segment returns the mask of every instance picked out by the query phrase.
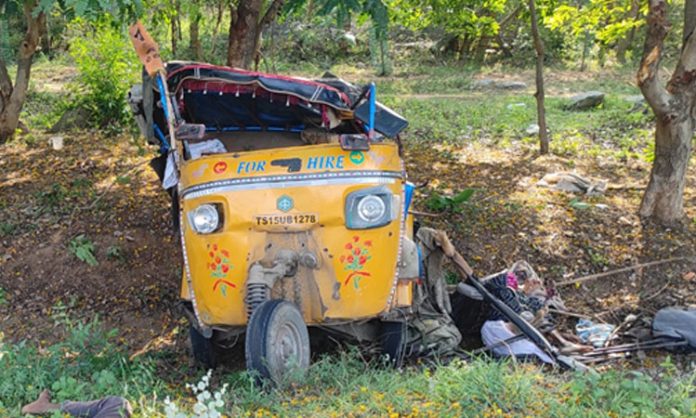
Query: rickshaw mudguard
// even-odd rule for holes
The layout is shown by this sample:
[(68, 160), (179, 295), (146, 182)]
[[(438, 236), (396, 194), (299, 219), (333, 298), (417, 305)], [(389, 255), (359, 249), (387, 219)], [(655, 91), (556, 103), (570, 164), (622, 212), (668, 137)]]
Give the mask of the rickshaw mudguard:
[[(183, 278), (182, 299), (194, 300), (199, 318), (206, 325), (241, 326), (247, 323), (246, 284), (250, 267), (256, 262), (270, 268), (280, 250), (291, 250), (316, 262), (299, 263), (293, 276), (275, 281), (270, 297), (291, 300), (299, 306), (307, 324), (320, 324), (338, 320), (357, 320), (375, 317), (389, 310), (392, 305), (397, 283), (397, 267), (404, 227), (404, 171), (397, 145), (390, 143), (372, 144), (370, 151), (344, 151), (337, 143), (215, 155), (184, 162), (181, 167), (180, 190), (186, 263), (191, 276)], [(356, 191), (375, 187), (386, 188), (394, 197), (394, 219), (386, 225), (369, 229), (347, 229), (345, 207), (347, 195)], [(222, 212), (222, 228), (212, 234), (198, 234), (192, 230), (187, 213), (204, 203), (216, 204)]]

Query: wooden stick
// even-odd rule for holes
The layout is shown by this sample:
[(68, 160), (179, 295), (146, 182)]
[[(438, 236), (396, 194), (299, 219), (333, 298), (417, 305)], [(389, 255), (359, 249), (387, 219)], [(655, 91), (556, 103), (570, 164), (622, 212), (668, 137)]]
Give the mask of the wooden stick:
[(642, 268), (654, 266), (678, 261), (689, 260), (687, 257), (676, 257), (662, 260), (643, 263), (610, 271), (601, 273), (594, 274), (560, 282), (554, 283), (558, 286), (561, 286), (578, 283), (609, 276)]
[(548, 312), (561, 315), (566, 316), (574, 317), (584, 319), (595, 319), (597, 318), (591, 316), (572, 312), (567, 311), (563, 311), (551, 308), (547, 308)]
[(409, 210), (409, 214), (412, 214), (417, 216), (434, 217), (440, 217), (443, 215), (441, 214), (440, 214), (425, 212), (414, 210)]

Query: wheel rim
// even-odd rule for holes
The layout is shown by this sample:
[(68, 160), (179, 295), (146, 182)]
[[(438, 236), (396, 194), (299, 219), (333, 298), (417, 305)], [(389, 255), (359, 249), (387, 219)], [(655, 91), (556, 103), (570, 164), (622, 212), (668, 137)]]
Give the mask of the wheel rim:
[(292, 361), (299, 363), (303, 345), (300, 330), (292, 323), (286, 322), (277, 330), (273, 339), (273, 355), (275, 358), (276, 362), (281, 368), (285, 368), (289, 366)]

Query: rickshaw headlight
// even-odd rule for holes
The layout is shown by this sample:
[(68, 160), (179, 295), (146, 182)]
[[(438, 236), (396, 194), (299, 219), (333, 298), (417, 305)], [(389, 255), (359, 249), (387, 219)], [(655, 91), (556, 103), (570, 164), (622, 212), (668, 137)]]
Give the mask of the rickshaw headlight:
[(390, 190), (383, 186), (357, 190), (349, 194), (346, 199), (345, 213), (346, 227), (350, 229), (366, 229), (373, 228), (385, 225), (389, 223), (395, 218), (394, 214), (399, 212), (394, 210), (395, 200)]
[(211, 204), (204, 204), (199, 206), (189, 213), (189, 219), (192, 229), (199, 234), (208, 234), (217, 230), (219, 225), (220, 217), (217, 208)]
[(381, 198), (375, 195), (369, 195), (362, 198), (358, 201), (356, 211), (359, 218), (366, 223), (372, 223), (384, 216), (386, 212), (386, 204)]

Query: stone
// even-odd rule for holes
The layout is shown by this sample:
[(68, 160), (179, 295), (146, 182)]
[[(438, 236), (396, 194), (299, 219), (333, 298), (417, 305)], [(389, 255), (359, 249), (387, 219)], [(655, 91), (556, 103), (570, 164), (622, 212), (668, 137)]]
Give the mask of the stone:
[(500, 80), (500, 81), (492, 79), (484, 78), (486, 79), (474, 80), (472, 84), (472, 89), (477, 90), (490, 89), (513, 90), (521, 90), (527, 88), (527, 84), (521, 81)]
[(525, 133), (529, 136), (531, 136), (538, 135), (540, 131), (540, 128), (538, 124), (534, 123), (532, 123), (526, 128)]
[(527, 88), (527, 84), (521, 81), (500, 81), (495, 83), (495, 87), (500, 89), (509, 90), (523, 90)]
[(572, 97), (569, 102), (565, 107), (566, 110), (572, 110), (576, 111), (587, 110), (598, 106), (604, 102), (605, 93), (597, 91), (590, 91), (588, 92), (581, 93)]
[(629, 111), (634, 112), (643, 111), (647, 109), (647, 103), (643, 95), (634, 95), (625, 97), (625, 101), (633, 105)]
[(65, 132), (77, 129), (83, 129), (88, 123), (90, 116), (90, 112), (88, 109), (81, 107), (70, 109), (64, 112), (60, 119), (53, 126), (49, 131), (51, 133)]
[(474, 80), (472, 84), (472, 89), (483, 89), (494, 88), (495, 84), (495, 81), (491, 79), (481, 79), (479, 80)]

